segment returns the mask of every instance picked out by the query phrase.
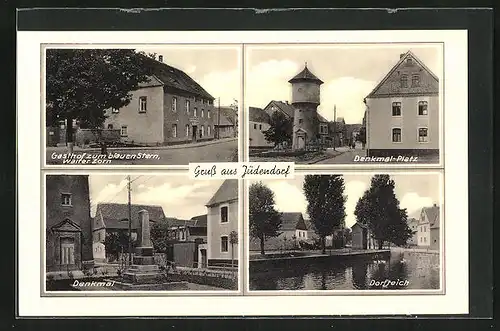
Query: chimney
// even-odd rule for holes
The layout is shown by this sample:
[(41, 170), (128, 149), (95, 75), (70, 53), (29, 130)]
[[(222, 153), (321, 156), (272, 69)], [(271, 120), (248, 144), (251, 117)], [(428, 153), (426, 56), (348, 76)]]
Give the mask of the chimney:
[(435, 207), (437, 207), (437, 204), (435, 203), (432, 205)]
[(163, 55), (159, 55), (158, 58), (159, 62), (163, 62)]
[(400, 59), (403, 58), (403, 57), (405, 54), (406, 53), (401, 53), (400, 55)]

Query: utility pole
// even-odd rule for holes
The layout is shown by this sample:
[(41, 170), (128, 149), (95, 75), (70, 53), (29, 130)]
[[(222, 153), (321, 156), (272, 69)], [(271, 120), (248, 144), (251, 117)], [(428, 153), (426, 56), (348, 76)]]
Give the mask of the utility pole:
[(334, 115), (333, 119), (334, 123), (333, 128), (333, 148), (335, 152), (336, 148), (335, 150), (336, 146), (336, 105), (334, 105)]
[(129, 265), (133, 264), (132, 263), (132, 240), (131, 236), (132, 232), (131, 225), (132, 221), (131, 210), (131, 182), (130, 175), (128, 175), (127, 178), (128, 182), (127, 186), (128, 190), (128, 221), (129, 219), (128, 226), (128, 243), (129, 261)]
[(218, 117), (217, 134), (217, 139), (220, 139), (220, 97), (218, 97)]

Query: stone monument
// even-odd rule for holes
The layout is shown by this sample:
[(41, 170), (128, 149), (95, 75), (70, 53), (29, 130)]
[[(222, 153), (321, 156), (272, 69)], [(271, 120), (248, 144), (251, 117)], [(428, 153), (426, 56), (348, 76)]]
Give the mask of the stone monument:
[(164, 280), (163, 276), (158, 266), (154, 261), (154, 252), (150, 237), (150, 230), (149, 213), (145, 210), (141, 210), (139, 213), (139, 223), (137, 241), (137, 245), (135, 251), (135, 255), (133, 258), (133, 264), (123, 274), (123, 279), (128, 282), (134, 284), (151, 284)]

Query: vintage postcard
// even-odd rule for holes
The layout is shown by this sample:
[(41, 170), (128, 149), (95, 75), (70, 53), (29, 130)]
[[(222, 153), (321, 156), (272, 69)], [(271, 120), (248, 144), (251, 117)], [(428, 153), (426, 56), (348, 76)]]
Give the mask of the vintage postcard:
[(251, 45), (246, 47), (245, 58), (245, 98), (249, 114), (248, 139), (250, 160), (275, 162), (288, 161), (309, 165), (342, 164), (361, 164), (365, 165), (384, 164), (414, 165), (419, 164), (440, 164), (440, 154), (442, 143), (442, 107), (443, 47), (441, 43), (431, 44), (366, 43), (328, 45), (312, 44), (296, 45)]
[(109, 292), (116, 294), (121, 291), (158, 291), (167, 293), (205, 291), (238, 291), (238, 263), (240, 256), (238, 247), (239, 213), (238, 180), (192, 181), (185, 176), (145, 174), (141, 175), (93, 174), (46, 174), (44, 186), (45, 194), (45, 259), (45, 295), (64, 292), (68, 295), (76, 295), (86, 292)]
[(249, 188), (249, 291), (265, 291), (278, 290), (291, 295), (299, 291), (305, 291), (309, 294), (319, 291), (332, 295), (330, 291), (387, 290), (403, 290), (412, 293), (436, 292), (442, 289), (442, 234), (444, 230), (442, 176), (439, 172), (430, 172), (423, 173), (358, 173), (296, 176), (293, 180), (270, 180), (252, 181)]
[(238, 114), (241, 85), (240, 72), (241, 52), (238, 46), (186, 45), (100, 45), (99, 46), (79, 45), (47, 45), (41, 50), (44, 57), (42, 72), (45, 79), (45, 99), (43, 103), (45, 139), (45, 161), (47, 165), (84, 166), (145, 165), (186, 165), (191, 162), (238, 162)]
[(410, 31), (224, 31), (163, 31), (19, 33), (18, 103), (19, 189), (19, 207), (19, 293), (23, 316), (216, 316), (410, 314), (464, 312), (468, 306), (468, 256), (467, 105), (467, 31)]

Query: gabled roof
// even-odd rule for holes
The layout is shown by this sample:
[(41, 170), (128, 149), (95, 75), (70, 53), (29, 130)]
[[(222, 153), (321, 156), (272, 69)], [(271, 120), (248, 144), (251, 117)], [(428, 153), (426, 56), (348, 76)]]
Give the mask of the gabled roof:
[(356, 226), (360, 227), (361, 228), (367, 229), (368, 227), (367, 225), (359, 222), (356, 222), (355, 224), (351, 226), (351, 230), (352, 229)]
[(273, 110), (275, 111), (279, 110), (280, 111), (288, 117), (293, 119), (295, 112), (295, 108), (290, 104), (286, 102), (273, 100), (269, 102), (269, 104), (263, 109), (271, 116), (273, 112), (272, 108), (273, 106), (278, 109)]
[[(222, 107), (221, 105), (220, 109), (221, 117), (220, 126), (232, 126), (236, 124), (237, 122), (237, 110), (234, 109), (230, 107)], [(218, 120), (219, 108), (216, 107), (214, 110), (214, 119), (213, 121), (214, 125), (218, 126), (219, 124)]]
[(222, 184), (206, 205), (208, 207), (218, 204), (231, 201), (238, 199), (238, 180), (234, 179), (226, 179)]
[(183, 91), (188, 92), (189, 94), (210, 100), (214, 100), (214, 97), (211, 95), (192, 78), (181, 70), (166, 64), (158, 61), (147, 56), (143, 55), (146, 59), (147, 64), (150, 66), (155, 77), (154, 79), (159, 80), (164, 86)]
[(425, 207), (422, 209), (422, 213), (426, 214), (428, 221), (429, 219), (430, 228), (439, 228), (440, 226), (439, 207), (435, 205), (431, 207)]
[(202, 214), (204, 215), (200, 215), (192, 217), (190, 221), (192, 222), (192, 226), (197, 227), (206, 227), (207, 225), (207, 214)]
[[(128, 204), (112, 203), (98, 203), (95, 218), (101, 218), (103, 227), (107, 229), (121, 229), (128, 228)], [(166, 220), (162, 207), (154, 205), (147, 205), (131, 204), (132, 225), (130, 226), (134, 229), (138, 228), (139, 220), (139, 211), (143, 210), (147, 210), (149, 214), (149, 218), (151, 222), (160, 222)]]
[(318, 84), (323, 84), (323, 81), (322, 81), (311, 72), (308, 68), (306, 62), (304, 69), (299, 73), (291, 79), (290, 78), (289, 83), (292, 83), (304, 81), (309, 81), (314, 82)]
[(52, 232), (53, 231), (62, 232), (81, 232), (81, 227), (77, 224), (69, 219), (65, 219), (51, 227)]
[(317, 112), (318, 120), (321, 122), (327, 123), (329, 121), (320, 114), (318, 113)]
[[(376, 86), (366, 98), (370, 98), (405, 95), (433, 95), (439, 93), (439, 81), (436, 75), (421, 61), (409, 50), (405, 53), (400, 55), (400, 59)], [(400, 84), (401, 70), (408, 76), (408, 88), (402, 88)], [(420, 78), (419, 86), (415, 87), (411, 87), (412, 74), (418, 74)], [(408, 64), (407, 59), (412, 59), (411, 64)]]
[(304, 230), (308, 230), (308, 229), (304, 220), (302, 213), (298, 212), (283, 212), (282, 215), (282, 221), (280, 230), (285, 231)]
[(265, 123), (269, 123), (270, 121), (270, 115), (262, 109), (261, 108), (253, 107), (249, 107), (249, 121), (256, 122)]

